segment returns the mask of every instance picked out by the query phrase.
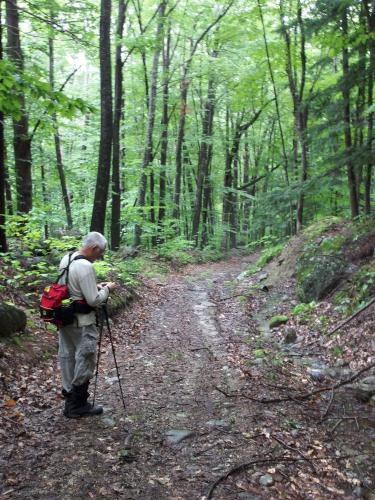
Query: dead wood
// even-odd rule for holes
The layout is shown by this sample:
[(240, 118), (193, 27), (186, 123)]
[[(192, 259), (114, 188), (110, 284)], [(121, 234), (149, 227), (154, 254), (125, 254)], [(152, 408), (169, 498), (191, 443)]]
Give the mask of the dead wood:
[(327, 334), (330, 335), (331, 335), (337, 331), (350, 322), (355, 318), (361, 313), (369, 307), (374, 303), (375, 303), (375, 296), (370, 302), (361, 308), (356, 312), (348, 318), (348, 319), (341, 323), (336, 327)]
[[(290, 395), (280, 398), (266, 399), (268, 398), (255, 398), (241, 393), (237, 394), (229, 394), (224, 390), (217, 386), (214, 388), (227, 397), (241, 397), (252, 401), (261, 403), (266, 404), (284, 402), (288, 401), (301, 402), (323, 392), (332, 391), (339, 388), (352, 382), (358, 378), (364, 373), (375, 367), (375, 363), (371, 363), (359, 371), (349, 378), (336, 384), (331, 386), (325, 387), (303, 394), (298, 395), (298, 394), (292, 396)], [(289, 388), (285, 389), (294, 390)]]

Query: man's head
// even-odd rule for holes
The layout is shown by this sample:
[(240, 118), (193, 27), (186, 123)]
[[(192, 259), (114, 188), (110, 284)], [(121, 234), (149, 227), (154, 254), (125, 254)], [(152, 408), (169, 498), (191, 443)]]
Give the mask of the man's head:
[(101, 233), (97, 232), (89, 232), (83, 240), (81, 245), (80, 252), (83, 255), (89, 260), (93, 262), (98, 259), (102, 257), (106, 249), (107, 245), (107, 241), (105, 237)]

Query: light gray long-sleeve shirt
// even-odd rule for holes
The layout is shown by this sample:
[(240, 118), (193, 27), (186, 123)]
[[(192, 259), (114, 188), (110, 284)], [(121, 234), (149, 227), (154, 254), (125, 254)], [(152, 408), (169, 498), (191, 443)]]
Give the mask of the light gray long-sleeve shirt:
[[(109, 288), (105, 286), (98, 291), (96, 274), (91, 262), (86, 259), (72, 260), (80, 254), (78, 250), (71, 255), (71, 263), (69, 269), (69, 281), (68, 285), (70, 294), (72, 300), (80, 300), (84, 299), (91, 307), (96, 307), (106, 301), (109, 295)], [(88, 314), (76, 314), (78, 325), (79, 327), (89, 325), (95, 323), (95, 312), (93, 311)], [(58, 268), (60, 273), (67, 267), (69, 260), (69, 253), (63, 257)], [(64, 275), (60, 280), (59, 284), (66, 284), (66, 271)]]

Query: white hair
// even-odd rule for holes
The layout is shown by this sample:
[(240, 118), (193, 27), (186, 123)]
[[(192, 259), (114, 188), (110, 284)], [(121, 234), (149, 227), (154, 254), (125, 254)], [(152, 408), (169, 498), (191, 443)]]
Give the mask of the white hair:
[(85, 238), (83, 239), (82, 244), (82, 248), (89, 248), (98, 247), (102, 250), (104, 251), (105, 250), (107, 245), (107, 241), (105, 237), (100, 233), (95, 231), (87, 234)]

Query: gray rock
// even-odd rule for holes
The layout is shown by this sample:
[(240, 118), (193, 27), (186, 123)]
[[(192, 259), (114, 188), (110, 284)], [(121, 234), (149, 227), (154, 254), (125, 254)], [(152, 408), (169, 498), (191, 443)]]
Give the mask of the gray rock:
[(325, 377), (324, 372), (324, 371), (318, 368), (310, 368), (307, 370), (309, 374), (311, 379), (317, 381), (323, 381)]
[(371, 406), (374, 406), (375, 408), (375, 395), (371, 397), (369, 402)]
[(272, 486), (274, 483), (274, 478), (269, 474), (265, 474), (259, 478), (259, 484), (263, 486)]
[(363, 379), (362, 382), (363, 383), (369, 385), (375, 386), (375, 374), (374, 376), (370, 376)]
[(337, 285), (344, 275), (347, 265), (345, 261), (339, 256), (335, 254), (329, 255), (321, 254), (315, 255), (305, 255), (299, 259), (297, 266), (297, 294), (299, 299), (303, 302), (308, 303), (312, 301), (319, 301)]
[(177, 444), (184, 440), (194, 436), (194, 432), (193, 432), (189, 430), (171, 430), (166, 433), (167, 441), (170, 444)]
[(113, 428), (116, 424), (115, 420), (111, 417), (107, 416), (103, 416), (101, 420), (103, 427), (108, 428)]
[(26, 314), (20, 309), (14, 306), (0, 302), (0, 338), (9, 336), (13, 333), (21, 331), (25, 328), (27, 320)]
[(268, 273), (266, 272), (262, 272), (264, 273), (260, 273), (257, 278), (257, 281), (260, 282), (268, 278)]
[(352, 384), (345, 386), (349, 389), (354, 391), (355, 397), (359, 400), (363, 402), (367, 402), (371, 400), (375, 395), (375, 384), (374, 377), (368, 377), (362, 380), (359, 384)]
[(218, 420), (212, 419), (214, 420), (209, 420), (207, 423), (208, 426), (217, 427), (229, 428), (230, 426), (227, 421), (222, 420)]
[(285, 333), (284, 338), (284, 342), (287, 343), (293, 343), (295, 342), (297, 338), (297, 334), (295, 329), (293, 328), (288, 328)]

